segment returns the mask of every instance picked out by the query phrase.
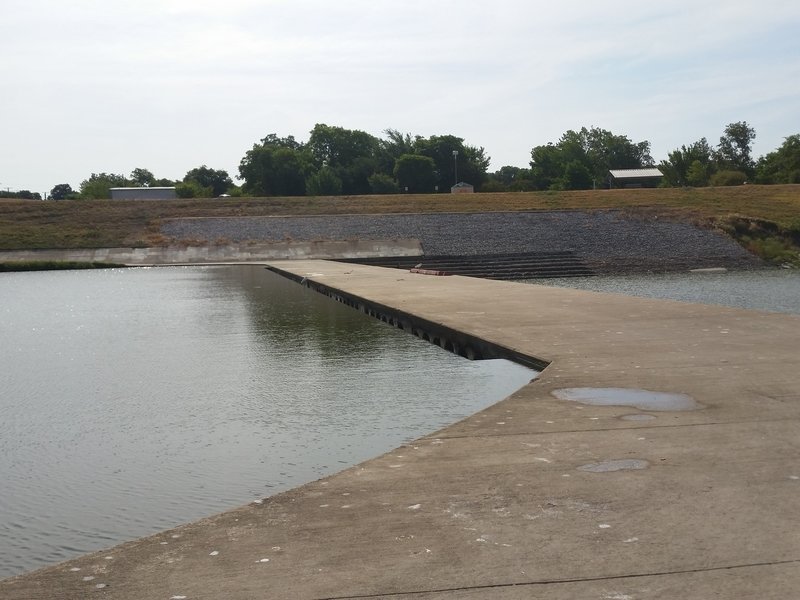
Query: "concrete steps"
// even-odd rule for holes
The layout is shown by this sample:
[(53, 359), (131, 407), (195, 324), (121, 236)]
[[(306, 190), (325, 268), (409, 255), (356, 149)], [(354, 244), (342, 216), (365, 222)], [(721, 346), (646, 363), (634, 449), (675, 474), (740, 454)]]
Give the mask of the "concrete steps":
[(417, 267), (428, 270), (442, 271), (449, 274), (500, 280), (515, 280), (544, 278), (585, 276), (594, 274), (593, 270), (572, 252), (562, 251), (545, 253), (518, 253), (483, 255), (449, 256), (387, 257), (347, 260), (346, 262), (408, 270)]

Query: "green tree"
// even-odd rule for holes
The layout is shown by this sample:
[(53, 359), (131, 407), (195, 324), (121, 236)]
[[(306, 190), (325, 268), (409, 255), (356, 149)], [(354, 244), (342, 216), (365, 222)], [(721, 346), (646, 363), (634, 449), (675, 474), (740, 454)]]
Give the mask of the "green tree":
[(144, 168), (134, 168), (130, 175), (130, 182), (136, 186), (141, 187), (146, 187), (153, 186), (156, 179), (152, 172)]
[(82, 199), (108, 199), (111, 197), (110, 190), (113, 187), (125, 187), (128, 182), (123, 175), (102, 172), (104, 173), (92, 173), (88, 179), (82, 181), (80, 185), (80, 194)]
[(581, 160), (573, 160), (566, 164), (563, 175), (558, 181), (558, 189), (565, 190), (575, 190), (590, 189), (594, 184), (593, 177), (588, 167)]
[(377, 172), (392, 177), (396, 160), (401, 156), (405, 154), (416, 154), (415, 145), (422, 136), (413, 136), (409, 133), (402, 133), (393, 129), (385, 129), (384, 133), (388, 139), (379, 141), (378, 164)]
[(748, 176), (742, 171), (729, 170), (722, 170), (715, 173), (710, 179), (710, 184), (713, 186), (737, 186), (745, 184)]
[(320, 169), (326, 166), (333, 169), (342, 182), (342, 194), (367, 194), (371, 192), (368, 180), (369, 176), (379, 170), (379, 159), (382, 147), (379, 139), (363, 131), (346, 129), (341, 127), (317, 124), (312, 130), (306, 147), (311, 155), (315, 169)]
[(245, 180), (241, 190), (246, 194), (257, 196), (300, 196), (305, 194), (305, 185), (306, 177), (313, 172), (310, 157), (303, 145), (296, 142), (293, 137), (279, 138), (274, 134), (270, 134), (261, 140), (261, 144), (254, 144), (253, 148), (246, 153), (239, 164), (239, 178)]
[(563, 173), (564, 169), (562, 162), (561, 149), (550, 142), (550, 144), (534, 147), (531, 152), (531, 160), (530, 164), (531, 180), (536, 190), (545, 190), (552, 189)]
[(701, 160), (694, 160), (689, 167), (684, 177), (684, 184), (693, 187), (703, 187), (708, 185), (712, 172), (712, 167), (711, 163), (702, 162)]
[(537, 189), (587, 189), (597, 186), (607, 187), (608, 171), (612, 169), (640, 168), (653, 165), (653, 160), (650, 154), (650, 143), (646, 141), (635, 143), (626, 136), (616, 135), (609, 131), (593, 127), (589, 129), (583, 127), (580, 131), (569, 130), (563, 134), (557, 143), (534, 147), (531, 152), (531, 180)]
[(778, 149), (760, 158), (757, 163), (755, 179), (757, 183), (774, 184), (800, 183), (800, 134), (795, 134), (787, 137)]
[(180, 198), (207, 198), (214, 197), (213, 188), (201, 185), (201, 184), (194, 180), (190, 179), (190, 180), (177, 183), (175, 186), (176, 190), (176, 195)]
[(398, 158), (395, 164), (394, 173), (399, 185), (401, 191), (406, 191), (410, 193), (433, 193), (437, 180), (436, 165), (433, 159), (429, 157), (413, 154), (406, 154)]
[(193, 181), (203, 188), (209, 188), (211, 191), (210, 196), (217, 197), (226, 192), (234, 184), (226, 170), (217, 170), (210, 168), (205, 165), (187, 171), (182, 182), (188, 182)]
[(368, 178), (368, 180), (372, 194), (394, 194), (399, 193), (400, 189), (396, 181), (390, 176), (384, 173), (375, 173)]
[[(487, 179), (487, 172), (490, 161), (483, 148), (466, 145), (464, 139), (451, 135), (433, 136), (427, 138), (417, 137), (414, 142), (415, 154), (429, 157), (435, 162), (436, 184), (441, 191), (448, 190), (456, 183), (456, 168), (459, 181), (467, 182), (479, 189)], [(454, 157), (453, 152), (459, 153)]]
[(302, 143), (297, 141), (294, 136), (280, 137), (273, 133), (271, 133), (261, 140), (262, 145), (269, 146), (292, 149), (293, 150), (302, 150), (304, 146)]
[(342, 182), (336, 173), (332, 168), (325, 166), (317, 172), (309, 176), (306, 180), (306, 194), (313, 196), (333, 196), (342, 194)]
[(490, 176), (504, 186), (509, 188), (516, 182), (522, 179), (530, 178), (530, 174), (529, 169), (506, 165), (501, 167), (501, 168)]
[(41, 194), (32, 192), (29, 190), (20, 190), (15, 192), (7, 191), (9, 190), (4, 191), (0, 190), (0, 197), (7, 198), (12, 198), (30, 200), (41, 200)]
[(688, 146), (684, 145), (668, 154), (668, 159), (661, 162), (659, 167), (664, 176), (663, 185), (671, 187), (684, 186), (703, 186), (708, 184), (708, 180), (714, 169), (713, 152), (705, 137)]
[(64, 183), (54, 186), (51, 191), (49, 195), (51, 199), (56, 200), (63, 200), (67, 199), (75, 193), (74, 191), (68, 183)]
[(720, 139), (715, 155), (719, 170), (740, 171), (745, 173), (748, 177), (752, 177), (755, 171), (755, 163), (751, 155), (752, 143), (756, 136), (755, 129), (749, 126), (746, 121), (742, 121), (728, 124), (724, 130), (724, 134)]

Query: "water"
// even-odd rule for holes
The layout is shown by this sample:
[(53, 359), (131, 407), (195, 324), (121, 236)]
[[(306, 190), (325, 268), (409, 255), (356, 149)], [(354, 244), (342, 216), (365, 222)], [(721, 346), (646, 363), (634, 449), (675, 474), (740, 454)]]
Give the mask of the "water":
[(532, 280), (528, 283), (624, 294), (634, 296), (669, 299), (682, 301), (788, 313), (800, 314), (800, 271), (787, 269), (766, 269), (761, 270), (712, 273), (693, 273), (689, 272), (651, 275), (594, 276), (595, 277)]
[(527, 383), (535, 373), (507, 361), (469, 362), (258, 267), (208, 267), (0, 274), (0, 578), (118, 543), (236, 506), (339, 470), (438, 429), (495, 402)]

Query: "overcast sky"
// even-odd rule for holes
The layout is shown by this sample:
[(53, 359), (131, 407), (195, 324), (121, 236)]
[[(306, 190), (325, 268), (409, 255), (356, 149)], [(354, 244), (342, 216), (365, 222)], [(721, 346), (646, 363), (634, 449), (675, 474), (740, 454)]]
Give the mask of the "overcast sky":
[(381, 137), (387, 127), (418, 135), (453, 134), (487, 150), (493, 171), (504, 165), (528, 166), (531, 147), (555, 141), (568, 129), (597, 126), (637, 141), (650, 140), (655, 161), (663, 160), (671, 150), (705, 136), (715, 146), (727, 123), (744, 120), (756, 129), (755, 156), (777, 149), (787, 135), (800, 133), (800, 7), (798, 0), (674, 0), (664, 3), (622, 0), (590, 1), (495, 0), (491, 2), (431, 0), (0, 0), (0, 131), (0, 187), (45, 192), (61, 182), (76, 187), (93, 172), (129, 173), (136, 167), (148, 168), (158, 177), (181, 179), (188, 170), (203, 164), (236, 175), (242, 155), (269, 132), (305, 141), (316, 122), (362, 130)]

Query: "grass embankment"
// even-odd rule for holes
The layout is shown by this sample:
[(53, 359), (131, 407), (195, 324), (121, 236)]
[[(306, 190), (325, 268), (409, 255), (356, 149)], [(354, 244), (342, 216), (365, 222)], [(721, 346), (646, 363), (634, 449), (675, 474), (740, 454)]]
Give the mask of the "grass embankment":
[(215, 240), (173, 240), (161, 235), (161, 225), (165, 220), (179, 218), (357, 214), (561, 210), (596, 210), (619, 209), (643, 216), (671, 219), (724, 229), (755, 251), (777, 256), (783, 252), (796, 257), (796, 244), (800, 244), (800, 185), (749, 186), (710, 188), (614, 190), (514, 193), (356, 196), (202, 199), (162, 201), (47, 201), (0, 200), (0, 250), (69, 248), (130, 247), (166, 245), (172, 243), (215, 243)]

